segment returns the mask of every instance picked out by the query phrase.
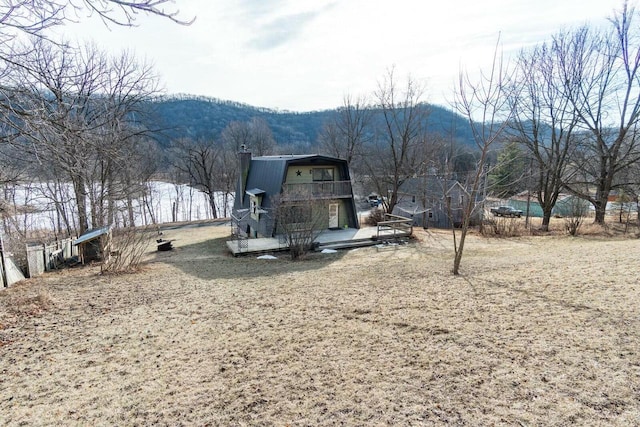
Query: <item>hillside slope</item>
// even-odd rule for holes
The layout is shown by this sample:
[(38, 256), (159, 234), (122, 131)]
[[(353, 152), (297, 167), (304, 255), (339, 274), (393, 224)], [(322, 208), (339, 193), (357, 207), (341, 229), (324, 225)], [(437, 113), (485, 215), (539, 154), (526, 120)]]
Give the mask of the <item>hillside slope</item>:
[[(172, 140), (186, 137), (194, 139), (217, 139), (224, 128), (232, 121), (248, 121), (255, 117), (263, 118), (269, 125), (278, 145), (308, 146), (316, 142), (324, 124), (333, 119), (338, 113), (339, 109), (307, 112), (280, 111), (255, 107), (244, 104), (212, 98), (187, 95), (161, 97), (149, 104), (152, 119), (145, 120), (145, 124), (151, 128), (160, 130), (158, 140), (164, 147)], [(460, 116), (442, 107), (429, 105), (431, 112), (426, 124), (429, 131), (444, 135), (452, 132), (457, 140), (464, 144), (471, 143), (471, 134), (468, 123)]]

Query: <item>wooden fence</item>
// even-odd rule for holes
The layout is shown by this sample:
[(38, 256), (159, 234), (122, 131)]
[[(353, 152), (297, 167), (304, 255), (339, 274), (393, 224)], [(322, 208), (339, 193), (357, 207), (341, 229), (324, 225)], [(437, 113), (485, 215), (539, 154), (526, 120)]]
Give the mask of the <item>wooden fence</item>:
[(61, 266), (68, 260), (75, 256), (78, 256), (78, 247), (73, 245), (74, 238), (68, 238), (60, 241), (53, 242), (48, 244), (27, 245), (26, 250), (27, 253), (28, 277), (35, 277), (47, 271), (55, 270)]

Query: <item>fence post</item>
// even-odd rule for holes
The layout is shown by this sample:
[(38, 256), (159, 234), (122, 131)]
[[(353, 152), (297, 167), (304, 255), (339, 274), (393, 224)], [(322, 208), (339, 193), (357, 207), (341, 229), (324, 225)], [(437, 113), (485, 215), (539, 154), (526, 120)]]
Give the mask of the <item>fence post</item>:
[(0, 235), (0, 283), (1, 287), (8, 287), (8, 282), (6, 274), (6, 268), (4, 250), (4, 245), (3, 236), (1, 232)]

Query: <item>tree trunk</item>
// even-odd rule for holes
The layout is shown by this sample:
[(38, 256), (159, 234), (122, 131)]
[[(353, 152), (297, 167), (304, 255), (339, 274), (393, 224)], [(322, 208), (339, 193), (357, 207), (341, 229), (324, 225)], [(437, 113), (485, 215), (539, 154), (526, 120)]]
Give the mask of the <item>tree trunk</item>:
[(604, 225), (603, 224), (605, 223), (606, 207), (606, 198), (603, 204), (602, 200), (597, 200), (594, 206), (595, 208), (595, 223)]
[(107, 203), (107, 208), (106, 217), (104, 221), (104, 225), (114, 225), (116, 218), (116, 198), (113, 179), (110, 171), (107, 180), (107, 189), (106, 193)]
[(544, 206), (543, 209), (543, 214), (542, 223), (540, 229), (541, 230), (546, 232), (549, 231), (550, 219), (552, 215), (552, 211), (551, 207)]
[(127, 208), (129, 224), (127, 225), (130, 227), (134, 227), (135, 225), (135, 219), (133, 205), (133, 199), (130, 193), (128, 191), (127, 193)]
[[(459, 243), (455, 246), (455, 240), (454, 238), (454, 245), (455, 253), (453, 267), (452, 271), (453, 275), (459, 275), (459, 270), (463, 254), (466, 237), (469, 227), (470, 221), (475, 199), (475, 191), (474, 191), (463, 211), (463, 216), (461, 226), (461, 233)], [(454, 221), (451, 212), (451, 206), (449, 201), (448, 204), (448, 209), (451, 220), (451, 224), (454, 235), (455, 239), (455, 229)], [(476, 175), (476, 183), (479, 182), (478, 179), (481, 175)]]
[(217, 220), (218, 216), (215, 199), (215, 192), (209, 192), (207, 195), (208, 197), (211, 210), (213, 218)]
[(75, 176), (72, 180), (76, 202), (78, 214), (78, 231), (79, 235), (85, 233), (89, 228), (88, 217), (87, 212), (86, 193), (85, 184), (83, 178)]
[(463, 226), (460, 238), (459, 244), (455, 253), (453, 268), (452, 273), (455, 275), (459, 275), (459, 270), (463, 253), (464, 245), (468, 227)]

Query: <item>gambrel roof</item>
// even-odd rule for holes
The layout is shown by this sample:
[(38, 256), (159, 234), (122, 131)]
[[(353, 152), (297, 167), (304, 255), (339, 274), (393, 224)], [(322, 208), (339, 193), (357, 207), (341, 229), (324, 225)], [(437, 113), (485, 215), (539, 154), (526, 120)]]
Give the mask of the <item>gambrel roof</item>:
[(342, 180), (350, 180), (348, 165), (346, 160), (315, 154), (307, 154), (303, 155), (287, 155), (265, 156), (255, 157), (251, 159), (250, 165), (244, 188), (239, 188), (243, 185), (239, 179), (234, 206), (236, 210), (249, 207), (249, 201), (245, 194), (249, 193), (248, 189), (255, 189), (263, 191), (262, 208), (271, 208), (271, 198), (279, 194), (285, 181), (288, 168), (293, 165), (315, 165), (319, 166), (328, 165), (337, 166), (340, 170), (340, 176)]

